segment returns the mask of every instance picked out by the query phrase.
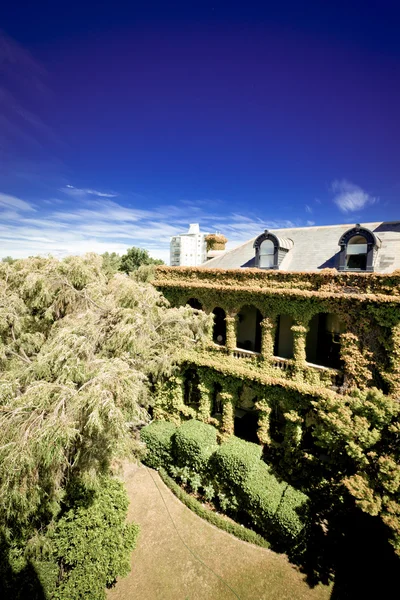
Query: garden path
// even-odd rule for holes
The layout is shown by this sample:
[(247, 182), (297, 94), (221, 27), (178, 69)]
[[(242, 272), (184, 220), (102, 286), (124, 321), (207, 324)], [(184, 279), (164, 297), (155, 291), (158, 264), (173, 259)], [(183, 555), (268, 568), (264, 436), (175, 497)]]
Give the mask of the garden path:
[(163, 483), (157, 472), (140, 465), (126, 464), (124, 472), (124, 478), (130, 501), (128, 518), (138, 523), (141, 529), (137, 547), (132, 555), (132, 571), (127, 577), (119, 580), (113, 589), (107, 592), (107, 600), (238, 600), (328, 600), (331, 590), (323, 585), (310, 590), (302, 574), (292, 566), (284, 556), (239, 540), (229, 534), (218, 529), (197, 516), (181, 503)]

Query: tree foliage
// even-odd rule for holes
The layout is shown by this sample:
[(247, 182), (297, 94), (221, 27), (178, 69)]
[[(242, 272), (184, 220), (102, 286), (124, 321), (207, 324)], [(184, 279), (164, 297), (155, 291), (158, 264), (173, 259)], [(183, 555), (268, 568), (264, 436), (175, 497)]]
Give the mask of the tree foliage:
[(151, 286), (120, 273), (110, 279), (104, 274), (102, 257), (95, 255), (71, 257), (61, 261), (51, 258), (33, 258), (0, 264), (0, 424), (2, 434), (0, 453), (0, 521), (14, 529), (16, 524), (41, 526), (57, 514), (68, 483), (77, 478), (93, 479), (108, 471), (113, 460), (137, 452), (138, 446), (133, 434), (138, 426), (148, 420), (149, 381), (172, 370), (182, 351), (203, 340), (209, 321), (205, 315), (193, 311), (190, 307), (170, 308), (167, 301)]
[(121, 258), (119, 270), (128, 274), (135, 270), (144, 265), (162, 265), (165, 263), (160, 259), (155, 259), (149, 256), (148, 251), (144, 249), (136, 247), (129, 248), (127, 251)]
[(329, 399), (313, 403), (316, 411), (317, 419), (314, 435), (317, 444), (329, 454), (329, 461), (327, 467), (331, 466), (333, 479), (344, 485), (354, 499), (358, 507), (372, 516), (380, 516), (391, 532), (392, 543), (400, 556), (400, 428), (399, 424), (400, 406), (398, 401), (386, 396), (375, 388), (364, 391), (355, 390), (345, 400)]
[(120, 270), (121, 260), (121, 256), (114, 252), (110, 253), (106, 252), (101, 255), (103, 260), (103, 270), (108, 277), (111, 277), (116, 274)]

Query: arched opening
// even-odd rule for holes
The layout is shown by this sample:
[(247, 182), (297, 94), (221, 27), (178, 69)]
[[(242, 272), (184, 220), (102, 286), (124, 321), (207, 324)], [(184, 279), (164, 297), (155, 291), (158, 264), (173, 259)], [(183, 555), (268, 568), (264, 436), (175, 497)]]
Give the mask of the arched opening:
[(309, 329), (306, 340), (306, 358), (307, 362), (336, 369), (340, 369), (342, 365), (340, 358), (340, 334), (344, 332), (344, 327), (337, 314), (328, 313), (319, 313), (312, 318), (309, 324)]
[(239, 396), (235, 410), (234, 427), (234, 434), (242, 439), (255, 443), (259, 443), (258, 435), (257, 434), (258, 430), (259, 410), (255, 407), (258, 399), (256, 393), (250, 386), (244, 385)]
[(222, 415), (223, 408), (221, 396), (222, 388), (221, 384), (216, 382), (213, 389), (211, 403), (211, 417), (218, 417)]
[(252, 305), (246, 305), (241, 308), (237, 318), (237, 347), (255, 352), (261, 352), (261, 326), (262, 316), (260, 311)]
[(258, 444), (259, 444), (259, 439), (257, 433), (258, 429), (259, 411), (256, 410), (252, 411), (244, 411), (240, 409), (236, 409), (236, 412), (234, 422), (234, 435), (246, 441), (252, 442)]
[(354, 235), (348, 242), (346, 252), (346, 268), (352, 270), (361, 270), (365, 271), (367, 267), (367, 260), (368, 246), (367, 241), (365, 237), (361, 235)]
[(271, 439), (276, 443), (280, 444), (284, 441), (285, 435), (285, 427), (286, 423), (283, 411), (279, 405), (275, 405), (272, 409), (270, 415), (269, 431)]
[(184, 387), (184, 400), (186, 405), (196, 409), (200, 403), (200, 395), (199, 386), (200, 382), (199, 377), (195, 369), (188, 369), (185, 374)]
[(213, 311), (214, 318), (213, 333), (213, 339), (214, 343), (221, 345), (226, 345), (226, 323), (225, 319), (226, 315), (225, 311), (221, 307), (216, 307)]
[(194, 298), (190, 298), (187, 302), (186, 304), (190, 306), (190, 307), (194, 309), (201, 310), (203, 309), (201, 302), (198, 299)]
[(274, 355), (278, 357), (290, 359), (293, 358), (293, 331), (292, 333), (293, 318), (288, 315), (284, 314), (278, 316), (275, 335)]

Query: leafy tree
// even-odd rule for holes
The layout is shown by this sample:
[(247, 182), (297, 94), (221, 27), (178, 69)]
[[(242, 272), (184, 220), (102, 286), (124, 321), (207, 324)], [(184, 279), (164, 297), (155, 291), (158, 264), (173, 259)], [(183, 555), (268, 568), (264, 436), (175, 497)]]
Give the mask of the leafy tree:
[(1, 262), (3, 262), (11, 264), (17, 260), (18, 259), (15, 259), (10, 256), (6, 256), (1, 259)]
[(327, 470), (331, 467), (332, 481), (345, 487), (354, 499), (357, 506), (370, 515), (379, 516), (391, 532), (392, 545), (400, 556), (400, 428), (399, 424), (400, 406), (397, 400), (392, 399), (373, 387), (365, 391), (354, 390), (346, 400), (330, 399), (313, 403), (316, 409), (317, 421), (314, 432), (317, 445), (324, 449), (329, 457), (329, 462), (324, 464)]
[(131, 247), (121, 258), (121, 262), (119, 270), (124, 272), (128, 274), (143, 265), (160, 265), (165, 263), (160, 259), (155, 259), (150, 257), (147, 250), (136, 247)]
[(140, 446), (135, 437), (136, 428), (148, 421), (148, 408), (151, 403), (150, 383), (165, 373), (170, 373), (186, 348), (201, 343), (209, 326), (209, 316), (194, 312), (190, 307), (172, 308), (154, 287), (143, 282), (140, 269), (131, 277), (119, 274), (109, 279), (103, 271), (103, 258), (94, 254), (81, 257), (69, 257), (61, 261), (51, 258), (31, 258), (10, 263), (0, 263), (0, 427), (2, 434), (0, 449), (0, 523), (5, 535), (35, 539), (37, 530), (44, 531), (61, 516), (60, 510), (69, 497), (67, 491), (75, 482), (92, 487), (104, 475), (108, 475), (117, 459), (138, 454)]
[(117, 273), (120, 269), (121, 261), (121, 256), (114, 252), (110, 253), (106, 252), (101, 255), (103, 260), (103, 270), (107, 276), (107, 277), (111, 277)]

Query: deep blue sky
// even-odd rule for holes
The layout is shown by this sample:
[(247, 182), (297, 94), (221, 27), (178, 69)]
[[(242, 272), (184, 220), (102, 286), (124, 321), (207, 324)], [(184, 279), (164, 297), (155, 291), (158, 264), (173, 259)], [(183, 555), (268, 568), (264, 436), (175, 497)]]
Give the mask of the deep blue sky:
[(280, 2), (271, 7), (265, 2), (134, 2), (128, 7), (118, 2), (39, 2), (8, 3), (0, 12), (0, 255), (21, 256), (38, 252), (58, 255), (88, 251), (123, 251), (132, 244), (149, 248), (153, 255), (166, 258), (169, 236), (186, 229), (189, 222), (199, 222), (205, 231), (221, 230), (234, 244), (245, 240), (267, 227), (321, 225), (400, 219), (400, 39), (395, 2)]

